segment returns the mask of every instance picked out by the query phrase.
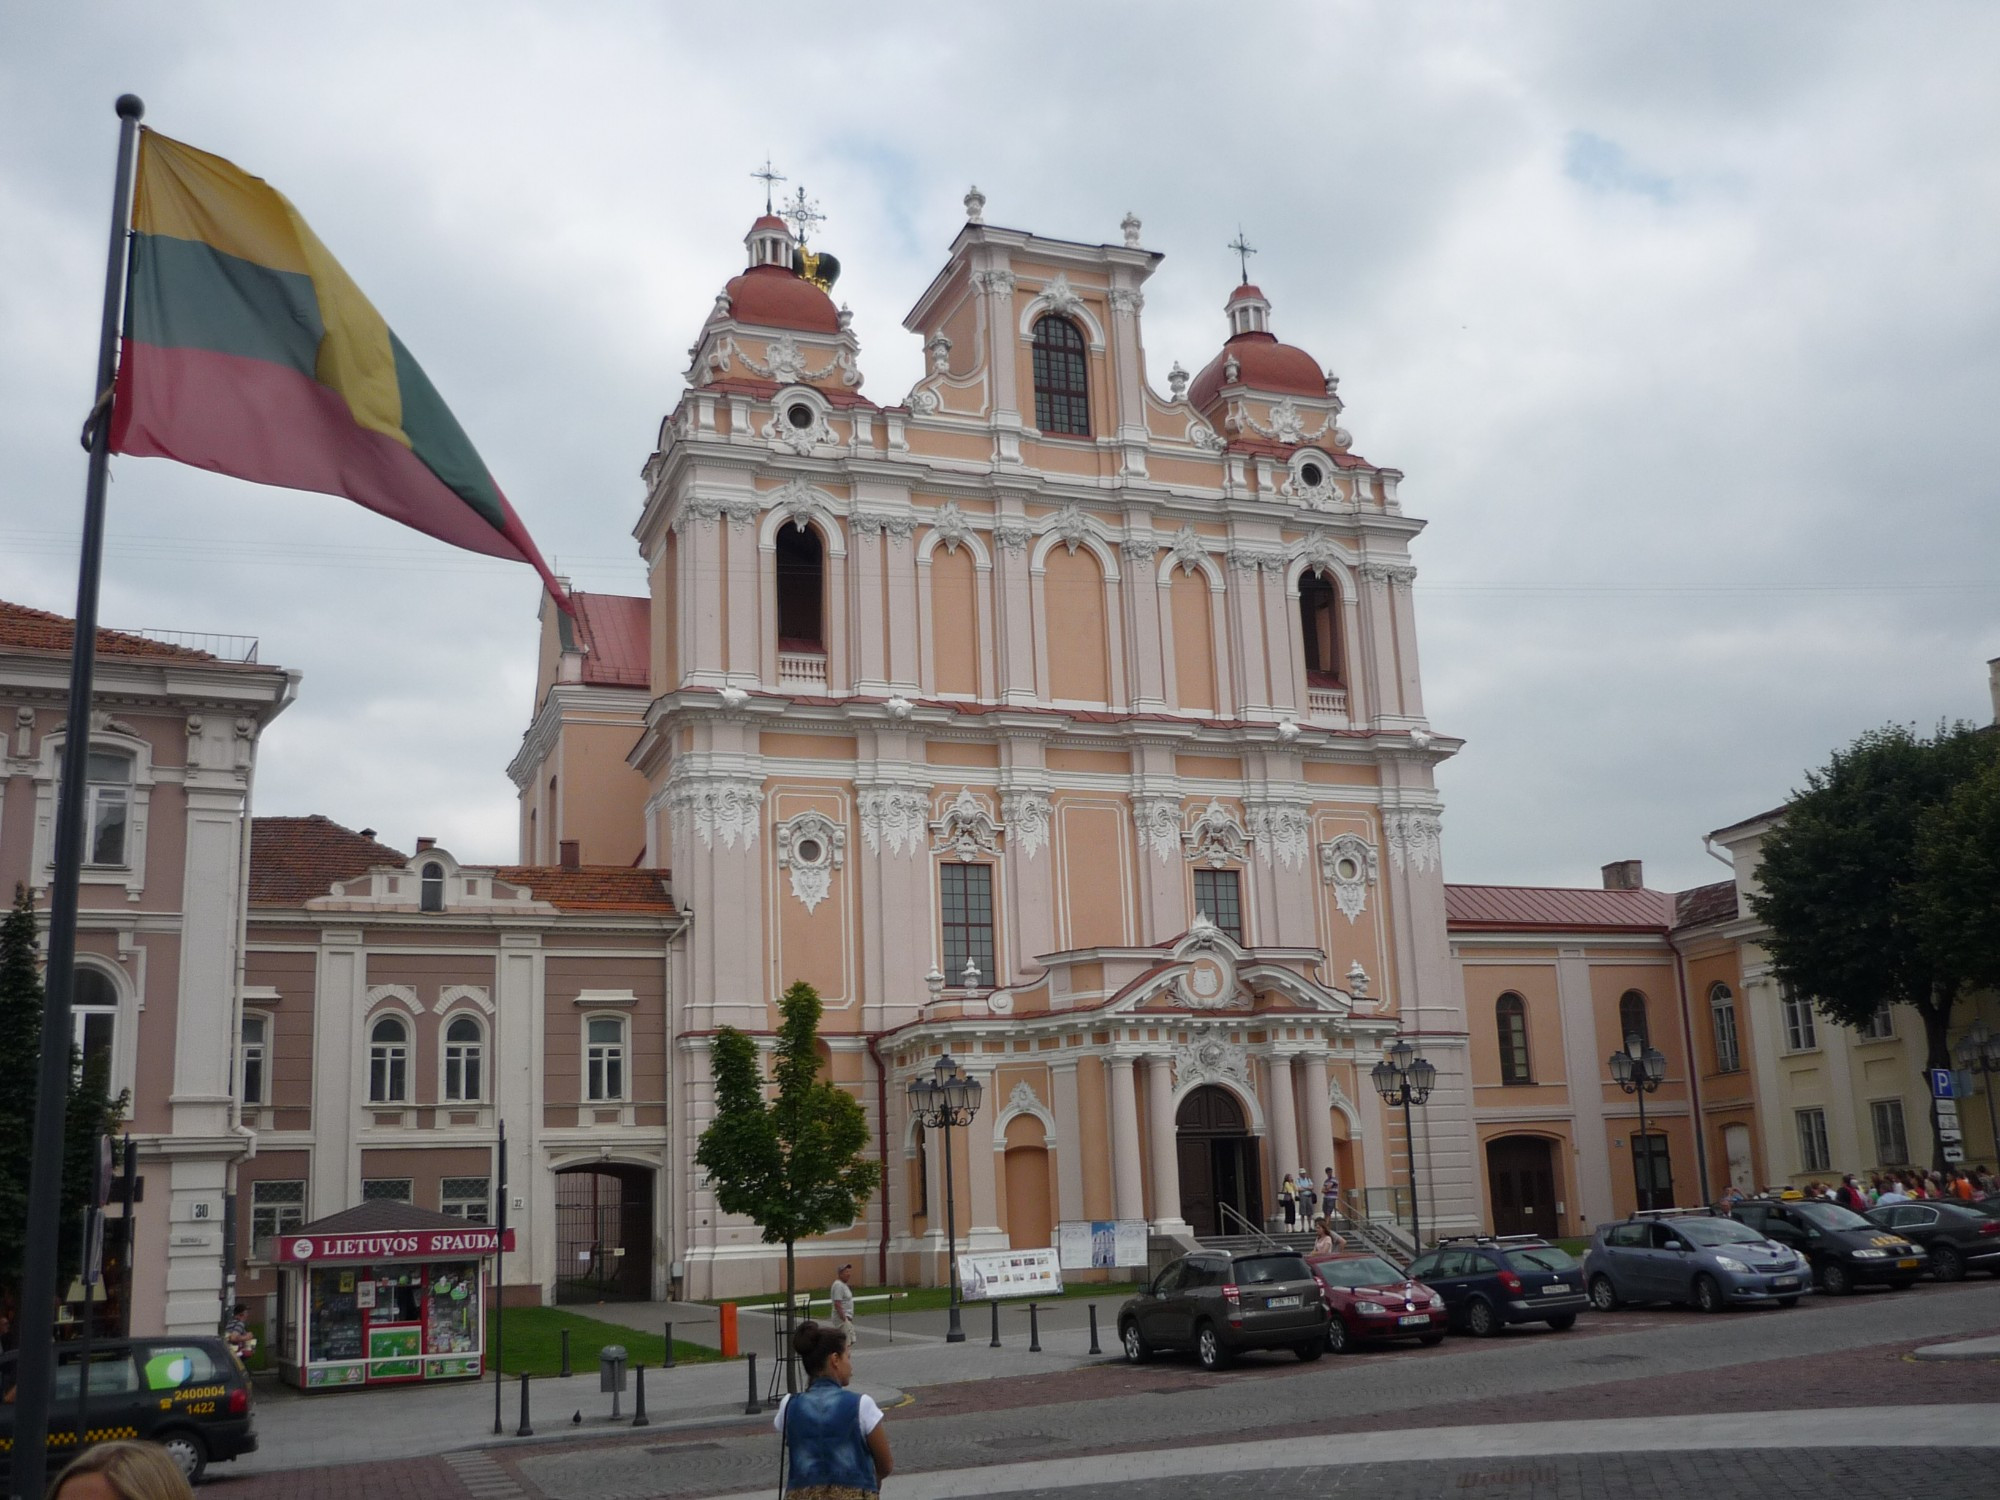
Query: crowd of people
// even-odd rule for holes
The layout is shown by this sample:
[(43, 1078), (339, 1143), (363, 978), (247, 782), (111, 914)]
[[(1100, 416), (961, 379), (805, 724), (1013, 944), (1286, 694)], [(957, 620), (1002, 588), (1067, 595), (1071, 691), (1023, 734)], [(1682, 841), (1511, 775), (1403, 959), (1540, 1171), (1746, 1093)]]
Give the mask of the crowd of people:
[[(1860, 1214), (1874, 1207), (1921, 1200), (1972, 1202), (2000, 1198), (2000, 1175), (1982, 1164), (1965, 1171), (1954, 1166), (1940, 1170), (1912, 1168), (1845, 1174), (1837, 1185), (1815, 1180), (1799, 1190), (1805, 1199), (1833, 1202)], [(1733, 1185), (1721, 1198), (1722, 1207), (1731, 1208), (1751, 1195)]]

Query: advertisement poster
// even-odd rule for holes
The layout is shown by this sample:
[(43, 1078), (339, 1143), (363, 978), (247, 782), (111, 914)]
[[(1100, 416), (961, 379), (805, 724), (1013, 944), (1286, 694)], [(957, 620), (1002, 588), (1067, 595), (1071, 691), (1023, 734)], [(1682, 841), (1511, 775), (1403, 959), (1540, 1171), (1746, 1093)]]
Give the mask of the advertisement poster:
[(1057, 1241), (1061, 1268), (1066, 1270), (1105, 1269), (1147, 1266), (1147, 1226), (1144, 1220), (1117, 1221), (1064, 1221), (1058, 1227)]
[(961, 1298), (965, 1301), (1059, 1295), (1063, 1288), (1061, 1269), (1055, 1249), (1034, 1249), (960, 1255), (959, 1260)]
[(421, 1334), (417, 1328), (390, 1328), (369, 1330), (370, 1374), (377, 1379), (421, 1376), (422, 1368), (418, 1357), (421, 1351)]

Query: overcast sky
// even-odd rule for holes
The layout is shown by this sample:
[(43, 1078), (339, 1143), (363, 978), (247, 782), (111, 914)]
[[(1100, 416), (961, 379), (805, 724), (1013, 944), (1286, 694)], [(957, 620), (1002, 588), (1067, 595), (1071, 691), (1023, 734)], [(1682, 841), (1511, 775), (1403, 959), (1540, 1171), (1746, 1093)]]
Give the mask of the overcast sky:
[[(1195, 370), (1219, 347), (1239, 221), (1280, 334), (1340, 373), (1357, 452), (1405, 471), (1404, 506), (1431, 524), (1414, 549), (1431, 722), (1468, 745), (1441, 773), (1449, 879), (1593, 885), (1602, 862), (1637, 856), (1661, 888), (1720, 878), (1701, 835), (1780, 802), (1836, 745), (1881, 722), (1990, 717), (1984, 661), (2000, 653), (2000, 520), (1994, 504), (2000, 359), (2000, 10), (1990, 5), (1452, 4), (859, 6), (320, 4), (10, 7), (0, 10), (0, 597), (69, 613), (84, 463), (74, 437), (89, 400), (119, 92), (141, 93), (152, 125), (264, 176), (292, 199), (429, 372), (557, 569), (586, 589), (640, 593), (638, 470), (681, 386), (686, 351), (763, 203), (749, 173), (766, 155), (821, 202), (875, 400), (900, 400), (922, 363), (900, 320), (940, 264), (976, 181), (993, 223), (1111, 242), (1127, 209), (1166, 258), (1148, 288), (1144, 332), (1155, 387), (1175, 358)], [(104, 623), (260, 636), (263, 659), (303, 670), (301, 697), (264, 741), (257, 810), (325, 814), (406, 847), (428, 833), (471, 861), (515, 858), (515, 795), (504, 771), (530, 716), (538, 586), (529, 570), (459, 554), (337, 499), (258, 488), (154, 459), (115, 463)]]

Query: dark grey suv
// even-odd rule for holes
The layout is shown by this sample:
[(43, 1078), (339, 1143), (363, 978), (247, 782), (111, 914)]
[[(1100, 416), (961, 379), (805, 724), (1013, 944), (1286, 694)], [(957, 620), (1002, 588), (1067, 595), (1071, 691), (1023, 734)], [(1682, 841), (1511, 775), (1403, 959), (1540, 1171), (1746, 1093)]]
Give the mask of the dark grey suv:
[(1192, 1254), (1167, 1266), (1148, 1288), (1125, 1302), (1118, 1316), (1118, 1334), (1128, 1362), (1141, 1363), (1157, 1350), (1192, 1349), (1205, 1369), (1223, 1368), (1242, 1351), (1291, 1348), (1300, 1360), (1317, 1360), (1325, 1349), (1329, 1313), (1318, 1281), (1300, 1254), (1276, 1249), (1229, 1254), (1219, 1251)]

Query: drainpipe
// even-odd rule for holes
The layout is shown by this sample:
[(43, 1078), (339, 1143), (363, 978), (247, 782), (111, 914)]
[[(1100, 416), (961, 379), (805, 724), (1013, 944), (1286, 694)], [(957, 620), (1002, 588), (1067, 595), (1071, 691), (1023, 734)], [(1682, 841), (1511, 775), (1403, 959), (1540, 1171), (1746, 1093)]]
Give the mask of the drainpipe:
[(876, 1066), (878, 1117), (877, 1137), (882, 1211), (882, 1225), (878, 1254), (878, 1285), (888, 1286), (888, 1269), (891, 1233), (889, 1183), (889, 1152), (887, 1130), (887, 1086), (886, 1067), (878, 1047), (879, 1034), (871, 1034), (868, 1039), (868, 1051)]
[(1675, 960), (1674, 968), (1683, 1026), (1685, 1056), (1688, 1063), (1688, 1088), (1701, 1195), (1698, 1203), (1707, 1204), (1713, 1198), (1706, 1151), (1705, 1125), (1699, 1081), (1699, 1070), (1695, 1048), (1685, 971), (1686, 959), (1676, 943), (1669, 927), (1667, 938)]

